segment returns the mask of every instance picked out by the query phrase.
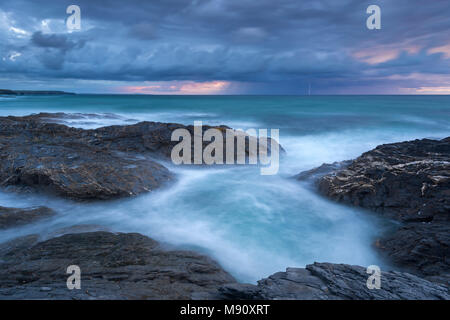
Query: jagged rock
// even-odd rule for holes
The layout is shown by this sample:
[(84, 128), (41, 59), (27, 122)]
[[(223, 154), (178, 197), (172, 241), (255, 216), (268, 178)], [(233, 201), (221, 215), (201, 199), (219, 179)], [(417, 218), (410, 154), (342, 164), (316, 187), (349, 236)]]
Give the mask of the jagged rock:
[(379, 212), (385, 213), (400, 220), (428, 222), (438, 215), (443, 215), (446, 220), (450, 211), (450, 137), (440, 141), (427, 139), (382, 145), (377, 147), (373, 150), (365, 153), (355, 160), (346, 169), (338, 171), (335, 175), (326, 175), (319, 180), (319, 190), (328, 197), (343, 202), (359, 206)]
[[(399, 221), (404, 225), (393, 233), (377, 241), (376, 245), (399, 266), (417, 274), (444, 283), (450, 281), (450, 223), (450, 137), (439, 141), (426, 139), (382, 145), (362, 155), (345, 167), (319, 178), (316, 182), (320, 193), (336, 201), (363, 207)], [(309, 176), (306, 172), (303, 176)]]
[(57, 237), (59, 237), (66, 234), (71, 234), (84, 233), (101, 231), (108, 232), (112, 232), (111, 228), (100, 225), (94, 224), (78, 224), (80, 225), (75, 225), (67, 227), (57, 229), (57, 230), (49, 232), (42, 234), (40, 234), (40, 240), (42, 241)]
[[(129, 153), (146, 154), (150, 153), (153, 157), (160, 158), (167, 160), (171, 159), (172, 148), (180, 142), (171, 140), (172, 133), (177, 129), (185, 129), (190, 133), (191, 137), (195, 137), (194, 125), (185, 125), (174, 123), (165, 123), (144, 121), (134, 124), (125, 126), (121, 125), (103, 127), (93, 130), (85, 130), (81, 140), (88, 145), (98, 146), (102, 146), (112, 150)], [(229, 130), (235, 134), (234, 140), (235, 148), (234, 147), (235, 158), (238, 151), (236, 147), (237, 141), (237, 136), (242, 136), (245, 141), (244, 156), (247, 158), (252, 155), (249, 146), (250, 139), (258, 146), (263, 144), (267, 146), (268, 152), (270, 154), (272, 141), (279, 149), (280, 153), (285, 153), (285, 150), (275, 141), (270, 138), (266, 141), (245, 134), (223, 125), (219, 126), (214, 126), (202, 125), (202, 135), (209, 129), (217, 129), (222, 132), (225, 143), (226, 135), (226, 131)], [(97, 117), (100, 115), (82, 114), (48, 113), (41, 113), (20, 118), (29, 121), (42, 121), (48, 123), (64, 123), (67, 118), (73, 119), (74, 118)], [(192, 163), (194, 159), (194, 139), (192, 138), (191, 149)], [(226, 156), (226, 149), (224, 145), (223, 154), (223, 161), (225, 164)], [(207, 141), (202, 141), (202, 147), (203, 149), (211, 142)], [(109, 113), (106, 118), (117, 118), (117, 116)]]
[(7, 117), (0, 119), (0, 185), (12, 187), (16, 190), (25, 187), (49, 192), (74, 199), (108, 199), (139, 194), (156, 189), (171, 178), (169, 171), (161, 165), (149, 159), (136, 159), (132, 154), (126, 157), (115, 154), (113, 150), (109, 150), (104, 146), (89, 145), (86, 140), (88, 136), (95, 137), (95, 132), (87, 133), (81, 129), (70, 128), (64, 125), (44, 123), (40, 121), (26, 118)]
[(368, 289), (366, 284), (369, 276), (364, 267), (341, 264), (315, 263), (304, 268), (289, 268), (284, 272), (279, 272), (259, 281), (258, 285), (240, 284), (230, 284), (219, 288), (220, 298), (231, 299), (264, 300), (268, 299), (323, 300), (395, 300), (399, 299), (408, 300), (421, 300), (450, 299), (447, 287), (422, 279), (408, 273), (394, 272), (381, 272), (381, 289)]
[(339, 170), (343, 169), (348, 167), (352, 162), (350, 159), (345, 161), (337, 162), (330, 164), (325, 163), (318, 167), (310, 170), (304, 171), (293, 177), (296, 179), (302, 181), (307, 181), (315, 183), (321, 178), (327, 175), (333, 174)]
[[(0, 299), (190, 299), (194, 297), (209, 296), (213, 293), (217, 292), (217, 288), (227, 283), (232, 283), (236, 281), (216, 263), (208, 257), (189, 251), (165, 250), (155, 241), (142, 235), (104, 232), (69, 234), (36, 243), (36, 238), (31, 236), (12, 241), (6, 246), (9, 250), (3, 250), (0, 245)], [(81, 270), (81, 290), (68, 290), (66, 284), (68, 276), (66, 270), (69, 265), (78, 265)]]
[(377, 242), (379, 247), (382, 252), (386, 253), (392, 262), (402, 267), (409, 272), (418, 274), (425, 277), (429, 280), (449, 284), (450, 276), (449, 272), (450, 258), (450, 227), (448, 223), (437, 223), (435, 221), (431, 223), (407, 223), (392, 234), (388, 235)]
[[(428, 281), (407, 273), (397, 272), (381, 272), (381, 289), (368, 289), (366, 285), (369, 275), (364, 267), (323, 263), (315, 263), (304, 268), (289, 268), (284, 272), (279, 272), (259, 281), (257, 285), (238, 283), (215, 262), (208, 257), (189, 251), (169, 250), (160, 246), (156, 241), (139, 234), (127, 234), (98, 231), (73, 234), (69, 234), (43, 241), (36, 235), (22, 237), (0, 245), (0, 299), (237, 299), (254, 300), (293, 299), (366, 299), (450, 299), (448, 287)], [(66, 271), (69, 265), (78, 265), (81, 270), (81, 290), (68, 290), (66, 283), (68, 275)], [(74, 230), (82, 231), (83, 226), (77, 226)]]
[[(126, 126), (112, 126), (89, 130), (78, 129), (55, 123), (50, 123), (66, 117), (64, 113), (52, 114), (44, 113), (22, 117), (0, 117), (0, 185), (18, 191), (25, 189), (44, 191), (75, 199), (108, 199), (135, 195), (154, 190), (173, 178), (171, 173), (162, 165), (154, 160), (170, 161), (172, 148), (179, 142), (170, 140), (174, 129), (184, 128), (193, 133), (194, 127), (179, 124), (144, 122)], [(251, 153), (247, 144), (245, 152), (248, 157)], [(227, 127), (214, 127), (224, 132)], [(213, 127), (203, 126), (204, 131)], [(247, 140), (256, 138), (247, 136)], [(204, 142), (204, 147), (210, 142)]]
[(24, 250), (39, 242), (39, 235), (37, 235), (33, 234), (33, 235), (24, 236), (20, 237), (14, 239), (0, 244), (0, 263), (2, 263), (4, 258), (11, 254), (12, 253), (19, 251)]
[(4, 229), (9, 228), (16, 227), (35, 222), (44, 218), (46, 218), (54, 215), (55, 213), (52, 209), (45, 207), (19, 208), (9, 208), (0, 206), (0, 229)]

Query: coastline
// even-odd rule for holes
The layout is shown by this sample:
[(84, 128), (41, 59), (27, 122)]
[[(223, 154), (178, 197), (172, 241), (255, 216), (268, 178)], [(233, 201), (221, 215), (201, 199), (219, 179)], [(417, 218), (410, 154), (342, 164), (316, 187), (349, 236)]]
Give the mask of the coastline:
[[(2, 141), (2, 152), (9, 155), (0, 171), (2, 185), (16, 192), (32, 192), (45, 190), (56, 195), (81, 200), (106, 200), (118, 197), (131, 196), (156, 189), (173, 179), (171, 174), (157, 159), (167, 158), (173, 145), (169, 143), (171, 130), (183, 126), (178, 124), (144, 123), (128, 126), (107, 127), (94, 130), (76, 129), (46, 121), (52, 115), (44, 114), (24, 117), (4, 117), (0, 119), (4, 135), (9, 137)], [(283, 279), (294, 276), (298, 284), (297, 292), (301, 292), (306, 287), (311, 290), (303, 296), (290, 296), (288, 292), (273, 293), (267, 279), (256, 286), (235, 284), (228, 276), (226, 281), (222, 281), (223, 274), (219, 271), (220, 275), (212, 287), (203, 292), (188, 289), (183, 298), (213, 298), (215, 293), (224, 298), (259, 298), (360, 299), (376, 298), (383, 299), (395, 299), (448, 298), (446, 286), (401, 273), (388, 273), (385, 277), (398, 280), (406, 286), (411, 283), (423, 289), (417, 296), (397, 295), (392, 290), (408, 291), (407, 287), (383, 289), (376, 294), (368, 292), (361, 296), (356, 295), (352, 287), (333, 288), (328, 271), (349, 280), (356, 275), (362, 279), (361, 267), (325, 264), (308, 266), (304, 269), (290, 269), (285, 273), (268, 277), (283, 283)], [(356, 165), (367, 158), (367, 153), (355, 161), (346, 163), (342, 166), (332, 166), (313, 179), (319, 179), (319, 191), (330, 198), (363, 207), (363, 202), (354, 202), (348, 197), (337, 198), (330, 190), (335, 189), (341, 190), (345, 184), (336, 186), (332, 182), (340, 176), (351, 177), (348, 168)], [(19, 266), (17, 270), (11, 269), (7, 272), (22, 274), (21, 266), (29, 269), (29, 262), (23, 259), (19, 265), (16, 260), (25, 252), (36, 250), (40, 246), (45, 245), (35, 239), (30, 242), (19, 240), (20, 249), (17, 242), (10, 243), (3, 253), (6, 261)], [(152, 154), (152, 158), (146, 158), (145, 163), (137, 159), (132, 159), (125, 163), (110, 154), (111, 150), (139, 154)], [(25, 283), (35, 288), (52, 287), (51, 283), (41, 283), (38, 276), (26, 279)], [(37, 151), (30, 153), (29, 146), (34, 148), (38, 145), (42, 147), (33, 150), (45, 150), (47, 156), (53, 156), (52, 162), (41, 162), (42, 155)], [(450, 139), (441, 140), (444, 145), (443, 154), (444, 160), (432, 160), (448, 162), (448, 147)], [(48, 298), (53, 290), (32, 289), (33, 293)], [(367, 181), (358, 187), (358, 194), (367, 195)], [(193, 276), (204, 276), (205, 270), (201, 268), (194, 269)], [(59, 166), (66, 166), (64, 170), (55, 170), (53, 166), (55, 159)], [(103, 180), (114, 172), (121, 173), (113, 179)], [(448, 220), (438, 218), (446, 229), (448, 225)], [(354, 169), (356, 178), (366, 174)], [(423, 150), (421, 139), (411, 143), (419, 144), (418, 148)], [(421, 221), (413, 220), (409, 222), (431, 223), (431, 221)], [(410, 155), (406, 153), (404, 158), (411, 162)], [(88, 235), (92, 237), (99, 236), (110, 236), (104, 234)], [(365, 162), (362, 170), (371, 167)], [(133, 276), (132, 272), (125, 280), (115, 279), (122, 282)], [(111, 171), (105, 173), (105, 163)], [(419, 181), (421, 187), (429, 181)], [(9, 294), (13, 294), (16, 289), (8, 289)], [(304, 180), (312, 175), (302, 174)], [(149, 183), (142, 180), (142, 171), (146, 179)], [(437, 184), (448, 181), (441, 178)], [(397, 159), (400, 149), (395, 148)], [(444, 201), (447, 188), (444, 184)], [(389, 173), (387, 166), (382, 173)], [(431, 199), (427, 200), (440, 202), (440, 199)], [(84, 250), (96, 250), (87, 246)], [(432, 140), (423, 143), (435, 144)], [(70, 151), (63, 149), (71, 145)], [(69, 154), (71, 157), (57, 157)], [(28, 158), (22, 165), (23, 157)], [(394, 142), (393, 146), (403, 145)], [(36, 280), (39, 286), (32, 285)], [(7, 279), (5, 274), (0, 279)], [(437, 280), (431, 275), (430, 280)], [(20, 127), (20, 135), (16, 134)], [(19, 167), (11, 167), (11, 163)], [(60, 237), (52, 241), (60, 241)]]
[(34, 90), (18, 90), (0, 89), (0, 96), (39, 96), (60, 95), (75, 95), (75, 93), (62, 91), (54, 91)]

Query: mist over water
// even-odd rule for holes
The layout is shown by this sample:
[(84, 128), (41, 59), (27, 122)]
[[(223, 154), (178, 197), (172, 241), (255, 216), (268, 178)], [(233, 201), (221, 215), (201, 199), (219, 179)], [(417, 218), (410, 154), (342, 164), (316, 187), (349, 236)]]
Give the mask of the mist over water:
[(324, 163), (352, 159), (380, 144), (420, 138), (441, 138), (450, 135), (450, 97), (401, 96), (397, 97), (208, 97), (111, 96), (94, 96), (84, 95), (61, 97), (24, 97), (0, 100), (0, 115), (20, 115), (41, 112), (76, 112), (93, 114), (82, 118), (67, 119), (67, 125), (88, 128), (117, 124), (129, 124), (144, 120), (193, 124), (194, 120), (213, 125), (224, 124), (234, 128), (280, 129), (280, 142), (287, 154), (281, 159), (279, 175), (261, 177), (259, 168), (252, 166), (237, 166), (229, 168), (185, 168), (166, 163), (167, 167), (177, 175), (177, 182), (153, 193), (133, 198), (105, 202), (81, 203), (39, 195), (0, 192), (0, 206), (23, 207), (45, 204), (58, 212), (56, 217), (33, 225), (0, 232), (0, 242), (22, 235), (38, 233), (44, 237), (58, 229), (78, 224), (98, 224), (115, 231), (138, 232), (178, 248), (191, 249), (210, 255), (240, 281), (252, 282), (288, 267), (302, 267), (315, 261), (357, 264), (365, 266), (375, 264), (388, 268), (371, 246), (375, 238), (389, 227), (389, 223), (358, 209), (335, 204), (319, 196), (310, 187), (290, 178), (294, 175)]

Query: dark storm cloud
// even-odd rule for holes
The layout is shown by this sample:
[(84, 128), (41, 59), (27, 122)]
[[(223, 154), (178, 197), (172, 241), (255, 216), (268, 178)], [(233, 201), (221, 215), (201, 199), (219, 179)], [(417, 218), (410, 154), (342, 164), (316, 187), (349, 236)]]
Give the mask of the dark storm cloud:
[(132, 26), (129, 28), (129, 32), (130, 36), (133, 36), (143, 40), (153, 40), (157, 38), (157, 35), (156, 28), (153, 24), (144, 22), (142, 22)]
[(61, 70), (63, 66), (64, 60), (64, 55), (63, 53), (50, 50), (46, 50), (44, 53), (39, 55), (39, 58), (45, 67), (51, 70)]
[[(421, 1), (353, 0), (313, 0), (309, 1), (287, 0), (177, 0), (125, 1), (111, 0), (99, 1), (77, 0), (73, 2), (43, 0), (39, 1), (16, 0), (1, 5), (0, 12), (0, 35), (1, 72), (3, 76), (36, 79), (72, 79), (126, 81), (130, 82), (184, 80), (205, 81), (220, 80), (247, 83), (244, 87), (250, 92), (303, 93), (306, 86), (312, 83), (317, 93), (332, 93), (363, 86), (370, 92), (384, 91), (392, 94), (392, 87), (433, 86), (447, 79), (450, 62), (446, 55), (446, 45), (450, 45), (450, 3), (446, 0)], [(81, 7), (82, 31), (69, 33), (65, 28), (66, 9), (69, 4), (77, 4)], [(366, 8), (371, 4), (378, 4), (382, 10), (382, 30), (368, 30), (366, 26)]]
[(49, 34), (44, 34), (40, 31), (38, 31), (33, 33), (31, 40), (32, 44), (38, 47), (59, 49), (63, 51), (70, 50), (76, 47), (83, 47), (85, 42), (83, 41), (77, 42), (69, 40), (67, 35)]

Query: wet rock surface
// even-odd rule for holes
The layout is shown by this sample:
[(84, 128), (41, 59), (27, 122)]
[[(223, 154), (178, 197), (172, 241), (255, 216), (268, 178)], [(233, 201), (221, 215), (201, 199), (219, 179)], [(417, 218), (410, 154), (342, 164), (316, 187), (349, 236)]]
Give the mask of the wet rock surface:
[[(170, 161), (172, 149), (179, 141), (171, 141), (172, 132), (177, 129), (185, 129), (194, 135), (194, 127), (171, 123), (141, 122), (133, 125), (113, 126), (87, 130), (70, 127), (55, 122), (64, 121), (69, 115), (63, 113), (53, 114), (42, 113), (23, 117), (0, 117), (0, 186), (16, 191), (33, 190), (48, 192), (65, 197), (84, 200), (97, 199), (108, 199), (131, 196), (157, 189), (174, 177), (160, 162)], [(252, 154), (247, 142), (244, 152), (247, 157)], [(214, 127), (225, 135), (226, 127)], [(194, 155), (194, 139), (192, 139), (192, 158)], [(203, 126), (203, 132), (213, 127)], [(272, 140), (268, 139), (269, 153)], [(254, 139), (254, 137), (246, 137), (247, 141)], [(210, 142), (202, 142), (204, 147)]]
[(95, 132), (72, 128), (63, 125), (41, 122), (40, 118), (26, 117), (7, 117), (0, 119), (0, 185), (16, 191), (31, 190), (50, 193), (74, 199), (107, 199), (135, 195), (156, 189), (171, 178), (170, 172), (163, 166), (149, 159), (140, 159), (131, 154), (127, 157), (119, 155), (104, 145), (97, 145), (90, 140), (95, 139)]
[(450, 277), (450, 248), (450, 228), (448, 223), (434, 221), (431, 223), (407, 223), (392, 234), (388, 235), (377, 242), (379, 249), (396, 265), (400, 266), (407, 271), (424, 277), (429, 280), (443, 283), (449, 285)]
[(318, 183), (320, 192), (335, 200), (359, 206), (389, 215), (399, 220), (429, 222), (428, 220), (435, 218), (447, 218), (450, 211), (450, 137), (441, 141), (428, 139), (382, 145), (362, 155), (351, 163), (347, 168), (321, 178)]
[[(417, 276), (402, 272), (383, 272), (380, 290), (366, 288), (368, 275), (363, 267), (324, 263), (309, 265), (305, 268), (289, 268), (259, 281), (257, 285), (239, 284), (213, 260), (202, 255), (188, 251), (168, 250), (152, 239), (139, 234), (125, 234), (106, 231), (100, 226), (73, 226), (45, 236), (30, 235), (0, 244), (0, 299), (448, 299), (449, 245), (449, 151), (450, 137), (441, 141), (421, 140), (381, 146), (364, 154), (356, 160), (322, 166), (299, 175), (297, 179), (315, 182), (321, 193), (339, 202), (360, 206), (401, 221), (402, 225), (397, 231), (377, 241), (376, 245), (397, 264)], [(76, 129), (57, 123), (73, 117), (65, 114), (41, 114), (23, 117), (0, 117), (0, 186), (15, 191), (42, 191), (79, 200), (106, 199), (135, 195), (157, 189), (174, 177), (161, 163), (168, 160), (172, 149), (178, 142), (170, 141), (173, 130), (183, 128), (194, 134), (194, 127), (175, 124), (143, 122), (128, 126), (113, 126), (90, 130)], [(0, 229), (18, 226), (52, 216), (51, 210), (46, 207), (25, 209), (0, 208)], [(68, 290), (66, 269), (69, 265), (77, 265), (81, 268), (82, 290)], [(228, 127), (214, 127), (224, 132)], [(203, 131), (213, 127), (204, 126)]]
[(304, 171), (293, 177), (296, 179), (302, 181), (306, 181), (316, 183), (318, 179), (337, 171), (348, 167), (352, 162), (351, 160), (347, 160), (340, 162), (335, 162), (331, 164), (325, 163), (318, 167), (310, 170)]
[[(366, 285), (369, 274), (364, 267), (324, 263), (315, 263), (304, 268), (289, 268), (284, 272), (279, 272), (259, 281), (257, 285), (238, 283), (214, 261), (207, 257), (190, 251), (170, 250), (161, 246), (158, 242), (139, 234), (129, 234), (98, 231), (69, 234), (42, 241), (37, 234), (18, 238), (0, 245), (0, 299), (237, 299), (254, 300), (293, 299), (321, 300), (364, 299), (449, 299), (448, 287), (428, 281), (407, 273), (395, 272), (381, 272), (381, 289), (368, 289)], [(65, 272), (70, 265), (78, 265), (81, 271), (81, 289), (68, 290), (66, 283), (67, 279), (70, 275)], [(73, 231), (96, 228), (100, 226), (76, 226)]]
[[(162, 249), (158, 242), (139, 234), (112, 233), (100, 231), (65, 235), (38, 243), (35, 236), (23, 237), (0, 246), (0, 299), (186, 299), (203, 298), (217, 292), (217, 288), (227, 283), (232, 283), (236, 281), (210, 258), (193, 252)], [(69, 290), (65, 284), (70, 274), (66, 274), (67, 266), (78, 265), (81, 270), (81, 289)]]
[(52, 209), (45, 207), (19, 208), (9, 208), (0, 206), (0, 230), (10, 228), (16, 227), (32, 223), (40, 220), (46, 218), (53, 216), (55, 213)]
[[(340, 168), (335, 163), (331, 172), (317, 179), (316, 184), (320, 193), (336, 201), (365, 208), (401, 222), (402, 226), (395, 232), (376, 242), (377, 247), (399, 266), (417, 274), (434, 280), (448, 283), (450, 276), (450, 174), (450, 137), (442, 140), (424, 139), (383, 145), (379, 146)], [(301, 180), (310, 176), (308, 172), (298, 176)]]
[(289, 268), (284, 272), (279, 272), (259, 281), (257, 285), (241, 284), (231, 284), (223, 286), (219, 290), (223, 299), (270, 300), (274, 299), (317, 300), (395, 300), (399, 299), (410, 300), (421, 300), (450, 299), (450, 295), (446, 286), (428, 281), (407, 273), (395, 272), (382, 272), (380, 289), (368, 289), (366, 283), (369, 275), (364, 267), (341, 264), (315, 263), (304, 268)]
[[(245, 141), (245, 147), (242, 154), (246, 160), (250, 156), (255, 156), (250, 148), (250, 141), (258, 147), (265, 145), (270, 155), (272, 143), (279, 148), (279, 153), (285, 153), (284, 149), (275, 141), (270, 138), (264, 139), (259, 139), (255, 137), (246, 135), (227, 126), (216, 126), (202, 125), (201, 133), (195, 131), (193, 125), (186, 126), (181, 124), (143, 121), (135, 124), (127, 125), (119, 125), (103, 127), (93, 130), (85, 130), (84, 142), (90, 145), (101, 146), (108, 149), (126, 153), (132, 152), (141, 155), (150, 154), (153, 158), (165, 160), (170, 160), (173, 147), (177, 145), (180, 141), (172, 141), (171, 138), (174, 131), (178, 129), (186, 129), (189, 133), (191, 137), (191, 162), (194, 163), (194, 138), (203, 139), (199, 135), (204, 135), (207, 130), (212, 129), (216, 129), (222, 133), (223, 141), (225, 145), (227, 130), (234, 134), (234, 160), (236, 160), (238, 151), (236, 147), (238, 140), (238, 136), (242, 137)], [(23, 119), (34, 121), (36, 120), (48, 123), (65, 123), (67, 119), (80, 118), (82, 119), (87, 116), (90, 118), (100, 116), (98, 115), (73, 114), (57, 113), (39, 113), (41, 114), (27, 116), (22, 118)], [(224, 164), (226, 161), (226, 149), (224, 144), (222, 160)], [(211, 141), (201, 141), (202, 151)], [(118, 116), (112, 114), (102, 115), (102, 117), (114, 118)]]

